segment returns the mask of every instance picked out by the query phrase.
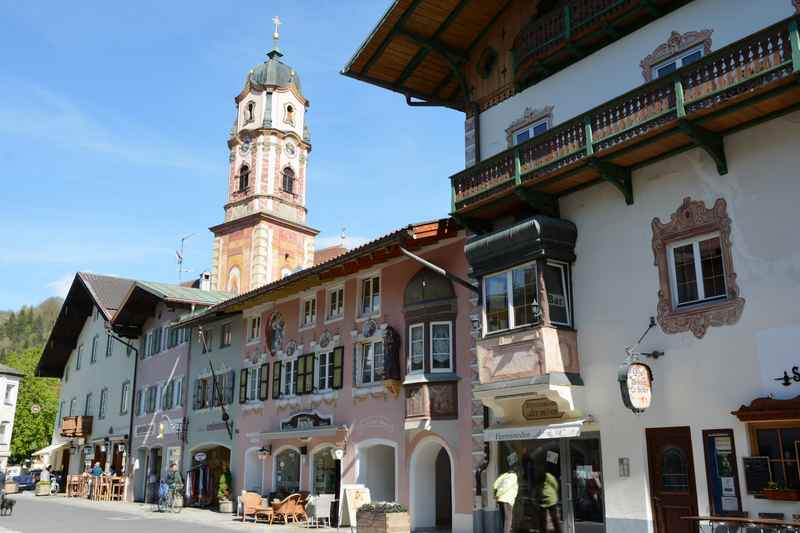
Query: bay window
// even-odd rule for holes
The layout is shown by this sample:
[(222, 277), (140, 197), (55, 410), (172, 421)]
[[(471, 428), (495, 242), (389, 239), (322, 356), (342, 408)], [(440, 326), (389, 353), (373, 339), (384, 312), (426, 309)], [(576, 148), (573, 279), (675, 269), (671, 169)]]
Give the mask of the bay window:
[(431, 372), (448, 372), (453, 370), (452, 330), (452, 322), (433, 322), (430, 324), (431, 350)]
[(409, 373), (420, 372), (424, 371), (424, 362), (425, 350), (424, 333), (425, 329), (424, 324), (414, 324), (409, 327), (409, 364), (408, 362)]
[(558, 262), (548, 261), (545, 266), (544, 271), (544, 277), (547, 294), (550, 322), (554, 324), (563, 325), (567, 326), (571, 325), (571, 315), (569, 297), (569, 273), (567, 264)]
[(534, 323), (535, 319), (533, 305), (536, 301), (536, 271), (534, 263), (522, 266), (484, 277), (484, 298), (485, 332), (490, 333), (514, 328)]

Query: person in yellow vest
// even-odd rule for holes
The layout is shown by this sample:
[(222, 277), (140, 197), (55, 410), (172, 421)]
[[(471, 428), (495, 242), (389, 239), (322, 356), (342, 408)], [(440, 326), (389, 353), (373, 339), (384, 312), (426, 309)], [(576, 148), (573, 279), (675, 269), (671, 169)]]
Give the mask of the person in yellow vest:
[(495, 480), (493, 487), (495, 498), (500, 505), (502, 511), (503, 533), (510, 533), (512, 526), (512, 516), (513, 506), (518, 493), (518, 477), (514, 468), (517, 462), (517, 454), (513, 452), (508, 455), (507, 459), (508, 469)]
[(538, 496), (538, 504), (540, 508), (539, 517), (539, 529), (540, 533), (544, 533), (548, 531), (547, 526), (547, 517), (549, 516), (555, 532), (561, 533), (561, 527), (558, 507), (559, 497), (559, 483), (553, 472), (558, 467), (554, 463), (547, 462), (544, 470), (540, 471), (536, 477), (536, 481)]

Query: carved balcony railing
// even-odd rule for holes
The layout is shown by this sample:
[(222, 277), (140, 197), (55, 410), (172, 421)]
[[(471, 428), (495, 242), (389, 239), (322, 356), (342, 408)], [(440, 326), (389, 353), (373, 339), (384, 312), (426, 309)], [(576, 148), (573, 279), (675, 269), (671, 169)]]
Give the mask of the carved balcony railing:
[(93, 418), (92, 416), (66, 416), (62, 418), (61, 433), (62, 437), (75, 438), (83, 438), (87, 437), (91, 434)]
[(553, 128), (549, 131), (487, 159), (451, 177), (453, 213), (476, 218), (492, 216), (491, 209), (480, 214), (478, 208), (504, 197), (530, 197), (529, 193), (558, 196), (600, 180), (609, 181), (622, 191), (628, 204), (633, 202), (630, 170), (694, 146), (704, 148), (715, 161), (720, 173), (727, 173), (722, 136), (800, 106), (800, 39), (798, 35), (798, 19), (793, 17), (708, 55), (697, 62), (681, 68), (668, 77), (654, 80)]
[(518, 84), (524, 84), (545, 77), (549, 73), (575, 61), (589, 53), (616, 40), (625, 34), (687, 3), (688, 0), (567, 0), (547, 14), (534, 18), (520, 30), (513, 43), (513, 53), (515, 80)]

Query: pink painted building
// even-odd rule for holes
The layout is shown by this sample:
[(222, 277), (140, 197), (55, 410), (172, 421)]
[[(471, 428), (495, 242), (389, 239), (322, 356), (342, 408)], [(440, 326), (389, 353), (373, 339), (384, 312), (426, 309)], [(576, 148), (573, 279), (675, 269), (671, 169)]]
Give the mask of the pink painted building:
[[(137, 501), (151, 501), (157, 494), (157, 482), (165, 478), (170, 464), (174, 462), (180, 465), (183, 450), (186, 419), (186, 389), (191, 329), (172, 325), (181, 315), (201, 310), (228, 298), (231, 294), (201, 288), (159, 283), (135, 281), (130, 288), (112, 322), (115, 332), (138, 347), (138, 358), (132, 378), (127, 390), (133, 391), (131, 450), (130, 465), (132, 486), (128, 491), (128, 498)], [(197, 285), (203, 285), (202, 280)]]
[[(414, 528), (452, 527), (453, 531), (472, 531), (472, 470), (458, 465), (472, 465), (473, 417), (473, 405), (471, 387), (474, 375), (470, 309), (476, 293), (466, 287), (467, 265), (463, 251), (464, 233), (451, 219), (445, 219), (401, 229), (333, 259), (217, 305), (192, 321), (196, 326), (217, 316), (241, 313), (245, 337), (237, 379), (238, 413), (231, 461), (235, 491), (252, 491), (275, 498), (298, 492), (338, 495), (342, 485), (361, 483), (370, 489), (372, 501), (398, 501), (409, 505)], [(447, 271), (446, 276), (403, 253), (404, 249)]]

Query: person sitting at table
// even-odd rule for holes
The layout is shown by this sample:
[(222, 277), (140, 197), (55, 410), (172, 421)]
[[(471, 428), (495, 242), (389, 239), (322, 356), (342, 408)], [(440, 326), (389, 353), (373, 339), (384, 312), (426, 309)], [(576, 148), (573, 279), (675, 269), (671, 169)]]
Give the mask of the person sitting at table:
[(99, 462), (96, 462), (91, 470), (91, 475), (95, 477), (99, 477), (103, 474), (103, 470)]

